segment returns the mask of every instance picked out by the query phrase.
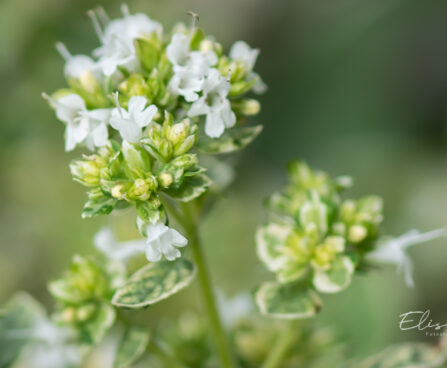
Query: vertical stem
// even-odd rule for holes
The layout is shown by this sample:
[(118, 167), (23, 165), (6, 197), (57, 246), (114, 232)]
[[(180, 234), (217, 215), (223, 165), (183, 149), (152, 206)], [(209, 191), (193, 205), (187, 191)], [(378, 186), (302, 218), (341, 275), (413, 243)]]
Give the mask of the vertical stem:
[(197, 275), (200, 286), (200, 290), (203, 303), (208, 315), (210, 326), (214, 339), (222, 368), (232, 368), (233, 364), (231, 355), (225, 332), (219, 315), (215, 298), (211, 285), (210, 274), (204, 257), (201, 243), (197, 229), (197, 225), (192, 217), (187, 212), (185, 208), (184, 209), (185, 218), (184, 216), (183, 226), (187, 234), (191, 251), (197, 268)]
[(294, 342), (296, 338), (296, 333), (297, 325), (296, 321), (291, 321), (288, 325), (287, 329), (282, 336), (278, 339), (276, 343), (272, 348), (267, 358), (261, 368), (276, 368), (280, 367), (286, 355)]

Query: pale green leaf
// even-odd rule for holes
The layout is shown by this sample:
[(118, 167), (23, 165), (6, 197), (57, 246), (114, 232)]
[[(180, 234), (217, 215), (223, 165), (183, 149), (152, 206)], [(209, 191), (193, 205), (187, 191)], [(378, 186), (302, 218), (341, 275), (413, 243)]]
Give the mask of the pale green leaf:
[(316, 289), (321, 292), (328, 293), (335, 293), (340, 291), (346, 288), (350, 284), (352, 276), (354, 272), (355, 267), (352, 261), (347, 257), (338, 257), (331, 264), (329, 269), (325, 271), (321, 270), (316, 270), (313, 279), (313, 283)]
[(149, 341), (149, 332), (145, 329), (133, 326), (128, 328), (125, 332), (118, 348), (114, 363), (114, 368), (126, 368), (131, 366), (144, 354), (147, 345)]
[(82, 218), (88, 218), (106, 214), (108, 214), (113, 211), (118, 201), (114, 198), (109, 197), (105, 196), (101, 196), (98, 198), (92, 198), (87, 201), (84, 206), (82, 213)]
[(302, 319), (315, 316), (321, 308), (321, 302), (315, 293), (310, 289), (297, 284), (282, 284), (274, 282), (268, 282), (261, 285), (257, 291), (255, 297), (257, 306), (262, 314), (275, 318), (284, 319)]
[(257, 230), (256, 237), (256, 243), (258, 256), (271, 272), (275, 272), (283, 268), (286, 261), (287, 263), (287, 257), (278, 251), (279, 248), (284, 246), (286, 239), (292, 230), (291, 226), (282, 224), (270, 223), (269, 224), (261, 227)]
[(36, 321), (46, 317), (43, 307), (29, 295), (25, 293), (19, 293), (9, 300), (5, 306), (0, 309), (0, 367), (5, 368), (10, 367), (20, 354), (21, 351), (32, 337), (29, 332), (24, 334), (23, 332), (32, 329)]
[(164, 191), (171, 197), (183, 202), (187, 202), (192, 200), (198, 197), (207, 191), (208, 187), (212, 184), (211, 180), (205, 175), (200, 173), (196, 175), (186, 177), (180, 188), (174, 189), (168, 189)]
[(356, 362), (348, 367), (352, 368), (431, 368), (444, 367), (447, 359), (446, 352), (428, 344), (418, 343), (407, 343), (400, 345), (390, 347), (381, 352), (360, 362)]
[(261, 132), (263, 128), (261, 124), (256, 126), (246, 127), (240, 127), (229, 129), (219, 138), (212, 138), (204, 136), (199, 139), (197, 146), (200, 151), (207, 154), (217, 154), (228, 153), (240, 150), (244, 148), (254, 140)]
[(189, 285), (195, 274), (195, 266), (189, 261), (183, 258), (180, 258), (175, 261), (162, 261), (148, 264), (133, 274), (125, 285), (118, 289), (113, 298), (112, 302), (115, 306), (129, 308), (142, 308), (151, 305), (169, 297)]
[(115, 321), (116, 316), (115, 309), (109, 304), (104, 302), (98, 309), (97, 313), (93, 318), (87, 322), (82, 330), (82, 334), (86, 342), (96, 344), (100, 342), (104, 337), (107, 332), (113, 325)]

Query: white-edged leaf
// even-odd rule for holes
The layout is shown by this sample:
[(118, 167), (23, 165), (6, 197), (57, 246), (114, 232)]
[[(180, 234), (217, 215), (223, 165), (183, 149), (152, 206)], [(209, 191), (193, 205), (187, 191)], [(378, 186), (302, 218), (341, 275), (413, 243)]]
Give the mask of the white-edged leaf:
[(270, 223), (259, 228), (256, 233), (256, 239), (257, 253), (262, 262), (266, 265), (269, 270), (274, 272), (279, 270), (284, 264), (284, 262), (288, 259), (278, 251), (278, 247), (282, 247), (287, 237), (292, 230), (291, 226), (274, 223)]
[(321, 270), (316, 270), (313, 279), (313, 283), (316, 289), (321, 292), (326, 293), (335, 293), (340, 291), (346, 288), (350, 283), (354, 272), (355, 266), (351, 260), (347, 257), (342, 256), (335, 259), (331, 264), (330, 269), (325, 271)]
[(131, 308), (142, 308), (151, 305), (169, 297), (189, 285), (194, 277), (195, 273), (195, 265), (182, 257), (174, 261), (162, 261), (148, 264), (133, 274), (125, 284), (117, 290), (111, 303), (118, 307)]
[(268, 282), (261, 285), (257, 291), (255, 297), (256, 303), (259, 309), (262, 314), (270, 317), (282, 319), (301, 319), (313, 317), (318, 313), (322, 305), (317, 295), (310, 289), (296, 283), (282, 284), (275, 282)]
[(134, 326), (130, 326), (125, 332), (119, 345), (117, 353), (115, 359), (114, 364), (114, 368), (126, 368), (132, 366), (144, 353), (146, 349), (150, 337), (149, 332), (145, 329), (140, 327)]
[(249, 144), (261, 133), (263, 129), (262, 125), (257, 125), (257, 126), (233, 128), (228, 130), (219, 138), (211, 138), (204, 136), (200, 138), (197, 144), (199, 150), (204, 153), (209, 154), (216, 154), (229, 153), (243, 149)]

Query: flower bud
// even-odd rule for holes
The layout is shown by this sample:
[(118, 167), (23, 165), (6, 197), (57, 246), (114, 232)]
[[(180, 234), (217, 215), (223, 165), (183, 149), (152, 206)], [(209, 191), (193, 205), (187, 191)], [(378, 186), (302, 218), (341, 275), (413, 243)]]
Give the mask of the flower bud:
[(99, 185), (100, 181), (100, 176), (101, 162), (98, 162), (98, 160), (87, 160), (83, 161), (76, 161), (70, 164), (70, 170), (74, 179), (82, 184), (90, 187), (94, 187)]
[(93, 304), (87, 304), (87, 305), (80, 307), (76, 312), (76, 320), (79, 322), (84, 322), (91, 318), (95, 312), (96, 308), (97, 307)]
[(163, 172), (159, 174), (158, 179), (159, 182), (161, 187), (166, 188), (170, 186), (173, 182), (173, 176), (170, 174), (166, 172)]
[(112, 196), (117, 199), (123, 199), (124, 195), (124, 185), (122, 184), (118, 184), (114, 186), (111, 191)]
[(257, 100), (253, 99), (249, 99), (242, 102), (241, 111), (244, 115), (256, 115), (259, 113), (260, 109), (260, 104)]
[(367, 235), (367, 230), (364, 226), (360, 225), (354, 225), (349, 228), (348, 235), (348, 240), (354, 243), (358, 243), (365, 239)]
[(189, 132), (189, 119), (185, 119), (185, 120), (172, 126), (167, 135), (167, 138), (175, 145), (176, 145), (183, 142), (187, 137)]
[(74, 322), (76, 318), (76, 311), (74, 307), (66, 307), (62, 312), (60, 316), (62, 322), (69, 324)]

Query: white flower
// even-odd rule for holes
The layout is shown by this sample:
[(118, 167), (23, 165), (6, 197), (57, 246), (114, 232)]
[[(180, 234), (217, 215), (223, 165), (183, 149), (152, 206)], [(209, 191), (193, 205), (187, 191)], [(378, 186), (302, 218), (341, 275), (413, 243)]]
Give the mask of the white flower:
[(71, 78), (80, 79), (85, 78), (89, 73), (99, 80), (100, 79), (99, 66), (93, 59), (88, 56), (84, 55), (72, 55), (68, 50), (65, 45), (61, 43), (57, 43), (56, 46), (57, 49), (66, 62), (64, 69), (64, 73), (67, 78)]
[(40, 315), (31, 328), (20, 330), (10, 331), (8, 336), (12, 339), (19, 338), (17, 339), (25, 338), (30, 340), (20, 357), (18, 366), (41, 368), (70, 368), (78, 366), (81, 362), (83, 351), (70, 341), (75, 339), (74, 332), (70, 329), (58, 326), (47, 318), (45, 315)]
[(258, 79), (253, 87), (253, 91), (259, 94), (265, 92), (266, 88), (267, 88), (265, 84), (257, 73), (253, 72), (253, 69), (259, 54), (259, 50), (250, 48), (250, 47), (246, 42), (242, 41), (238, 41), (233, 44), (229, 54), (230, 58), (241, 63), (244, 67), (248, 76), (248, 80)]
[(412, 276), (413, 266), (412, 262), (407, 253), (407, 248), (413, 245), (429, 241), (447, 235), (446, 229), (438, 229), (429, 232), (423, 233), (417, 230), (412, 230), (398, 237), (381, 243), (378, 248), (368, 255), (368, 259), (374, 261), (385, 263), (393, 264), (397, 266), (399, 272), (403, 272), (407, 286), (414, 286), (414, 281)]
[(187, 239), (174, 229), (170, 228), (161, 222), (154, 224), (148, 224), (145, 229), (147, 238), (146, 241), (147, 246), (146, 249), (146, 258), (152, 262), (159, 262), (163, 254), (166, 258), (171, 261), (181, 256), (180, 251), (176, 248), (187, 246)]
[(114, 235), (112, 231), (108, 228), (103, 228), (95, 235), (94, 240), (95, 247), (103, 253), (107, 257), (112, 260), (125, 261), (139, 254), (144, 254), (146, 247), (146, 243), (145, 239), (134, 240), (123, 242), (119, 242)]
[(141, 13), (130, 15), (126, 5), (122, 9), (124, 17), (119, 19), (114, 20), (108, 23), (103, 32), (95, 15), (91, 13), (93, 23), (101, 41), (102, 45), (94, 51), (94, 55), (99, 58), (99, 64), (106, 76), (110, 76), (116, 71), (118, 66), (125, 68), (130, 71), (138, 71), (139, 64), (134, 44), (134, 40), (138, 38), (150, 37), (155, 32), (160, 38), (162, 33), (162, 25)]
[(115, 98), (117, 107), (112, 111), (112, 115), (110, 119), (110, 125), (115, 129), (119, 131), (122, 138), (127, 141), (133, 143), (137, 142), (143, 136), (143, 128), (147, 127), (152, 121), (157, 112), (157, 108), (154, 104), (147, 107), (146, 108), (147, 100), (144, 96), (135, 96), (131, 97), (128, 103), (128, 110), (121, 108), (118, 101), (118, 95), (115, 93)]
[(171, 93), (183, 96), (187, 102), (191, 102), (197, 100), (198, 94), (202, 89), (204, 83), (205, 77), (208, 74), (209, 68), (217, 63), (217, 57), (213, 51), (201, 52), (203, 51), (190, 51), (190, 35), (183, 33), (175, 33), (166, 49), (167, 56), (173, 66), (174, 74), (168, 86)]
[(223, 293), (219, 292), (217, 294), (217, 301), (219, 306), (219, 310), (221, 314), (223, 323), (227, 329), (232, 326), (242, 318), (248, 316), (253, 309), (253, 304), (252, 299), (249, 294), (239, 294), (230, 299), (226, 298)]
[(213, 138), (220, 137), (223, 133), (225, 129), (234, 126), (236, 122), (236, 117), (227, 98), (228, 93), (230, 89), (230, 84), (225, 77), (222, 76), (219, 71), (215, 69), (211, 69), (207, 77), (204, 82), (203, 89), (203, 95), (196, 101), (192, 104), (187, 116), (192, 117), (202, 115), (206, 115), (205, 132), (208, 136)]
[(57, 118), (66, 124), (65, 151), (72, 151), (78, 144), (83, 143), (92, 151), (95, 147), (99, 147), (107, 144), (108, 137), (107, 124), (110, 115), (111, 109), (103, 109), (87, 110), (84, 100), (78, 94), (69, 94), (55, 100), (44, 94), (44, 98), (48, 99), (50, 103), (56, 110), (56, 114)]

